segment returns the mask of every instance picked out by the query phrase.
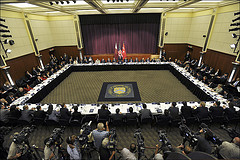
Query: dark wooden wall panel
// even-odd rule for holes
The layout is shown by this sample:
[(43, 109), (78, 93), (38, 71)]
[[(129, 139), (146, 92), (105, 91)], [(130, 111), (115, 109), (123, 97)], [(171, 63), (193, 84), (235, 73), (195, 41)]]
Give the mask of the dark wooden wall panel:
[(47, 65), (45, 64), (49, 63), (50, 59), (49, 50), (50, 48), (46, 49), (45, 49), (41, 51), (40, 50), (40, 54), (42, 55), (42, 60), (44, 65)]
[[(236, 56), (231, 55), (216, 51), (209, 49), (208, 49), (206, 53), (203, 57), (203, 61), (210, 66), (214, 67), (215, 69), (219, 68), (220, 69), (222, 73), (228, 73), (230, 74), (232, 70), (232, 62), (234, 62), (236, 57)], [(201, 47), (195, 46), (193, 46), (192, 58), (197, 59), (199, 59), (201, 50)], [(237, 74), (239, 74), (238, 72)]]
[(25, 71), (27, 71), (27, 70), (31, 72), (32, 71), (32, 67), (35, 66), (39, 65), (38, 62), (38, 60), (34, 53), (32, 53), (30, 54), (16, 58), (12, 59), (7, 61), (7, 65), (11, 67), (10, 68), (9, 71), (12, 77), (13, 81), (15, 81), (19, 79), (25, 75)]
[(0, 70), (0, 86), (2, 86), (5, 82), (7, 79), (5, 75), (3, 70)]
[(164, 47), (165, 51), (166, 49), (167, 56), (166, 56), (167, 58), (171, 57), (174, 61), (174, 59), (178, 59), (183, 60), (186, 53), (188, 49), (188, 44), (165, 44)]
[(78, 46), (57, 46), (53, 48), (55, 49), (55, 52), (54, 53), (57, 58), (59, 58), (59, 57), (64, 55), (65, 52), (68, 56), (73, 56), (74, 59), (77, 55), (78, 57), (80, 52), (77, 47)]

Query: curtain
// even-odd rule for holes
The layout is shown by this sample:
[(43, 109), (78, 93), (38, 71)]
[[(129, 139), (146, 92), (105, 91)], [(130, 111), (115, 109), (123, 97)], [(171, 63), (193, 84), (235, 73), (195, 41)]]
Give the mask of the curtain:
[(96, 54), (113, 54), (115, 50), (115, 42), (119, 46), (120, 42), (121, 48), (124, 41), (127, 55), (129, 53), (156, 53), (157, 51), (158, 36), (159, 32), (160, 14), (139, 14), (141, 15), (135, 14), (137, 15), (130, 15), (128, 18), (128, 15), (120, 15), (88, 16), (80, 16), (80, 21), (83, 38), (85, 53), (89, 55)]

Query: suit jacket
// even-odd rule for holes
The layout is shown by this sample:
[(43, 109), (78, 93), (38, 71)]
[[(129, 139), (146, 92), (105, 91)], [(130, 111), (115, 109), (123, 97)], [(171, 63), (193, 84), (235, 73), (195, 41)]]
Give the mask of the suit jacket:
[(112, 113), (108, 110), (104, 109), (99, 109), (98, 112), (99, 118), (102, 119), (108, 119), (110, 114)]
[(141, 115), (141, 119), (150, 118), (152, 118), (152, 114), (150, 110), (148, 109), (143, 109), (139, 111)]
[(233, 117), (234, 119), (234, 117), (236, 113), (236, 112), (235, 108), (227, 108), (223, 111), (225, 112), (225, 115), (230, 121)]
[(60, 111), (60, 119), (62, 119), (69, 120), (71, 116), (71, 114), (67, 108), (61, 108)]
[(13, 110), (9, 112), (9, 117), (13, 117), (18, 118), (21, 116), (21, 112), (20, 111), (16, 109), (17, 110)]
[(73, 112), (72, 115), (72, 120), (76, 120), (80, 121), (82, 117), (81, 118), (81, 113), (79, 112)]
[(185, 119), (186, 118), (192, 117), (192, 108), (189, 106), (182, 106), (181, 109), (181, 113)]
[(176, 107), (171, 107), (167, 110), (169, 110), (171, 118), (174, 119), (179, 118), (179, 109)]
[(33, 112), (32, 110), (24, 110), (22, 111), (21, 112), (21, 118), (20, 116), (19, 120), (24, 120), (30, 122), (32, 120), (32, 116)]
[(46, 113), (42, 110), (38, 110), (40, 111), (36, 111), (33, 113), (34, 117), (34, 118), (45, 119), (46, 115)]
[(136, 119), (138, 116), (136, 112), (132, 112), (134, 113), (126, 113), (126, 118), (127, 120), (132, 119)]
[(7, 100), (8, 104), (11, 104), (15, 99), (15, 97), (11, 98), (13, 97), (8, 96), (7, 98), (6, 96), (6, 102)]
[(200, 119), (205, 118), (209, 117), (208, 116), (208, 108), (206, 107), (198, 107), (195, 111), (197, 115)]
[(219, 116), (223, 116), (223, 108), (221, 107), (217, 107), (211, 106), (209, 110), (211, 111), (211, 115), (214, 117)]

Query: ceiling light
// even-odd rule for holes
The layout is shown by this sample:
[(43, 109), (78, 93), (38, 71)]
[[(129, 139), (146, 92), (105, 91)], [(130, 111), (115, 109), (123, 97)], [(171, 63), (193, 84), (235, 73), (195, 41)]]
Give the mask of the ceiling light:
[(61, 4), (64, 4), (64, 1), (60, 1)]
[(38, 6), (32, 4), (26, 3), (10, 3), (6, 4), (9, 5), (21, 8), (25, 8), (38, 7)]
[(8, 44), (9, 42), (8, 38), (7, 40), (6, 38), (4, 41), (4, 44)]
[(14, 40), (10, 40), (9, 43), (10, 45), (14, 45), (15, 44)]
[(234, 32), (232, 35), (233, 38), (237, 38), (237, 36)]
[(235, 46), (235, 44), (231, 44), (230, 47), (231, 49), (235, 49), (236, 44)]
[(53, 6), (53, 2), (49, 2), (51, 6), (52, 4)]
[(59, 13), (61, 11), (50, 11), (48, 12), (44, 12), (47, 13)]
[(68, 4), (71, 2), (67, 1), (65, 2)]
[(11, 52), (11, 50), (10, 49), (6, 49), (6, 53), (10, 54)]
[(57, 1), (54, 2), (57, 4), (59, 4), (59, 2)]
[(177, 8), (180, 9), (196, 9), (194, 8)]

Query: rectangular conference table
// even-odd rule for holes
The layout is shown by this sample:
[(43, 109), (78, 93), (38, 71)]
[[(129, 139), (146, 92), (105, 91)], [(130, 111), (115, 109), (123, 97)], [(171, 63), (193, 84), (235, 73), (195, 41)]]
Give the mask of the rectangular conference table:
[[(101, 64), (69, 64), (65, 65), (62, 69), (55, 73), (50, 77), (42, 82), (42, 83), (37, 85), (24, 96), (17, 99), (10, 105), (17, 105), (21, 110), (24, 105), (28, 105), (29, 109), (36, 108), (39, 104), (45, 112), (47, 111), (49, 104), (40, 104), (38, 103), (60, 83), (73, 71), (77, 71), (102, 70), (118, 70), (141, 69), (146, 69), (144, 70), (153, 69), (168, 69), (192, 92), (206, 102), (206, 107), (211, 107), (215, 101), (220, 101), (222, 105), (228, 106), (228, 101), (221, 96), (217, 93), (212, 91), (207, 85), (196, 79), (188, 72), (183, 68), (179, 66), (172, 62), (151, 62), (149, 63), (146, 62), (142, 63), (131, 63), (115, 64), (109, 63)], [(102, 106), (98, 104), (66, 104), (68, 109), (73, 112), (73, 106), (78, 106), (78, 111), (83, 115), (98, 114), (98, 109)], [(137, 104), (133, 103), (128, 103), (126, 104), (105, 104), (109, 107), (110, 112), (114, 114), (116, 109), (119, 108), (121, 113), (125, 114), (129, 112), (129, 107), (132, 107), (134, 111), (138, 113), (142, 108), (142, 103)], [(167, 109), (171, 106), (171, 102), (161, 103), (146, 103), (148, 109), (150, 109), (153, 114), (163, 114), (165, 109)], [(198, 107), (200, 102), (187, 102), (188, 105), (194, 108)], [(54, 110), (60, 111), (60, 104), (52, 104), (54, 109)], [(183, 102), (177, 102), (177, 106), (180, 110)], [(236, 107), (236, 111), (240, 109)]]

